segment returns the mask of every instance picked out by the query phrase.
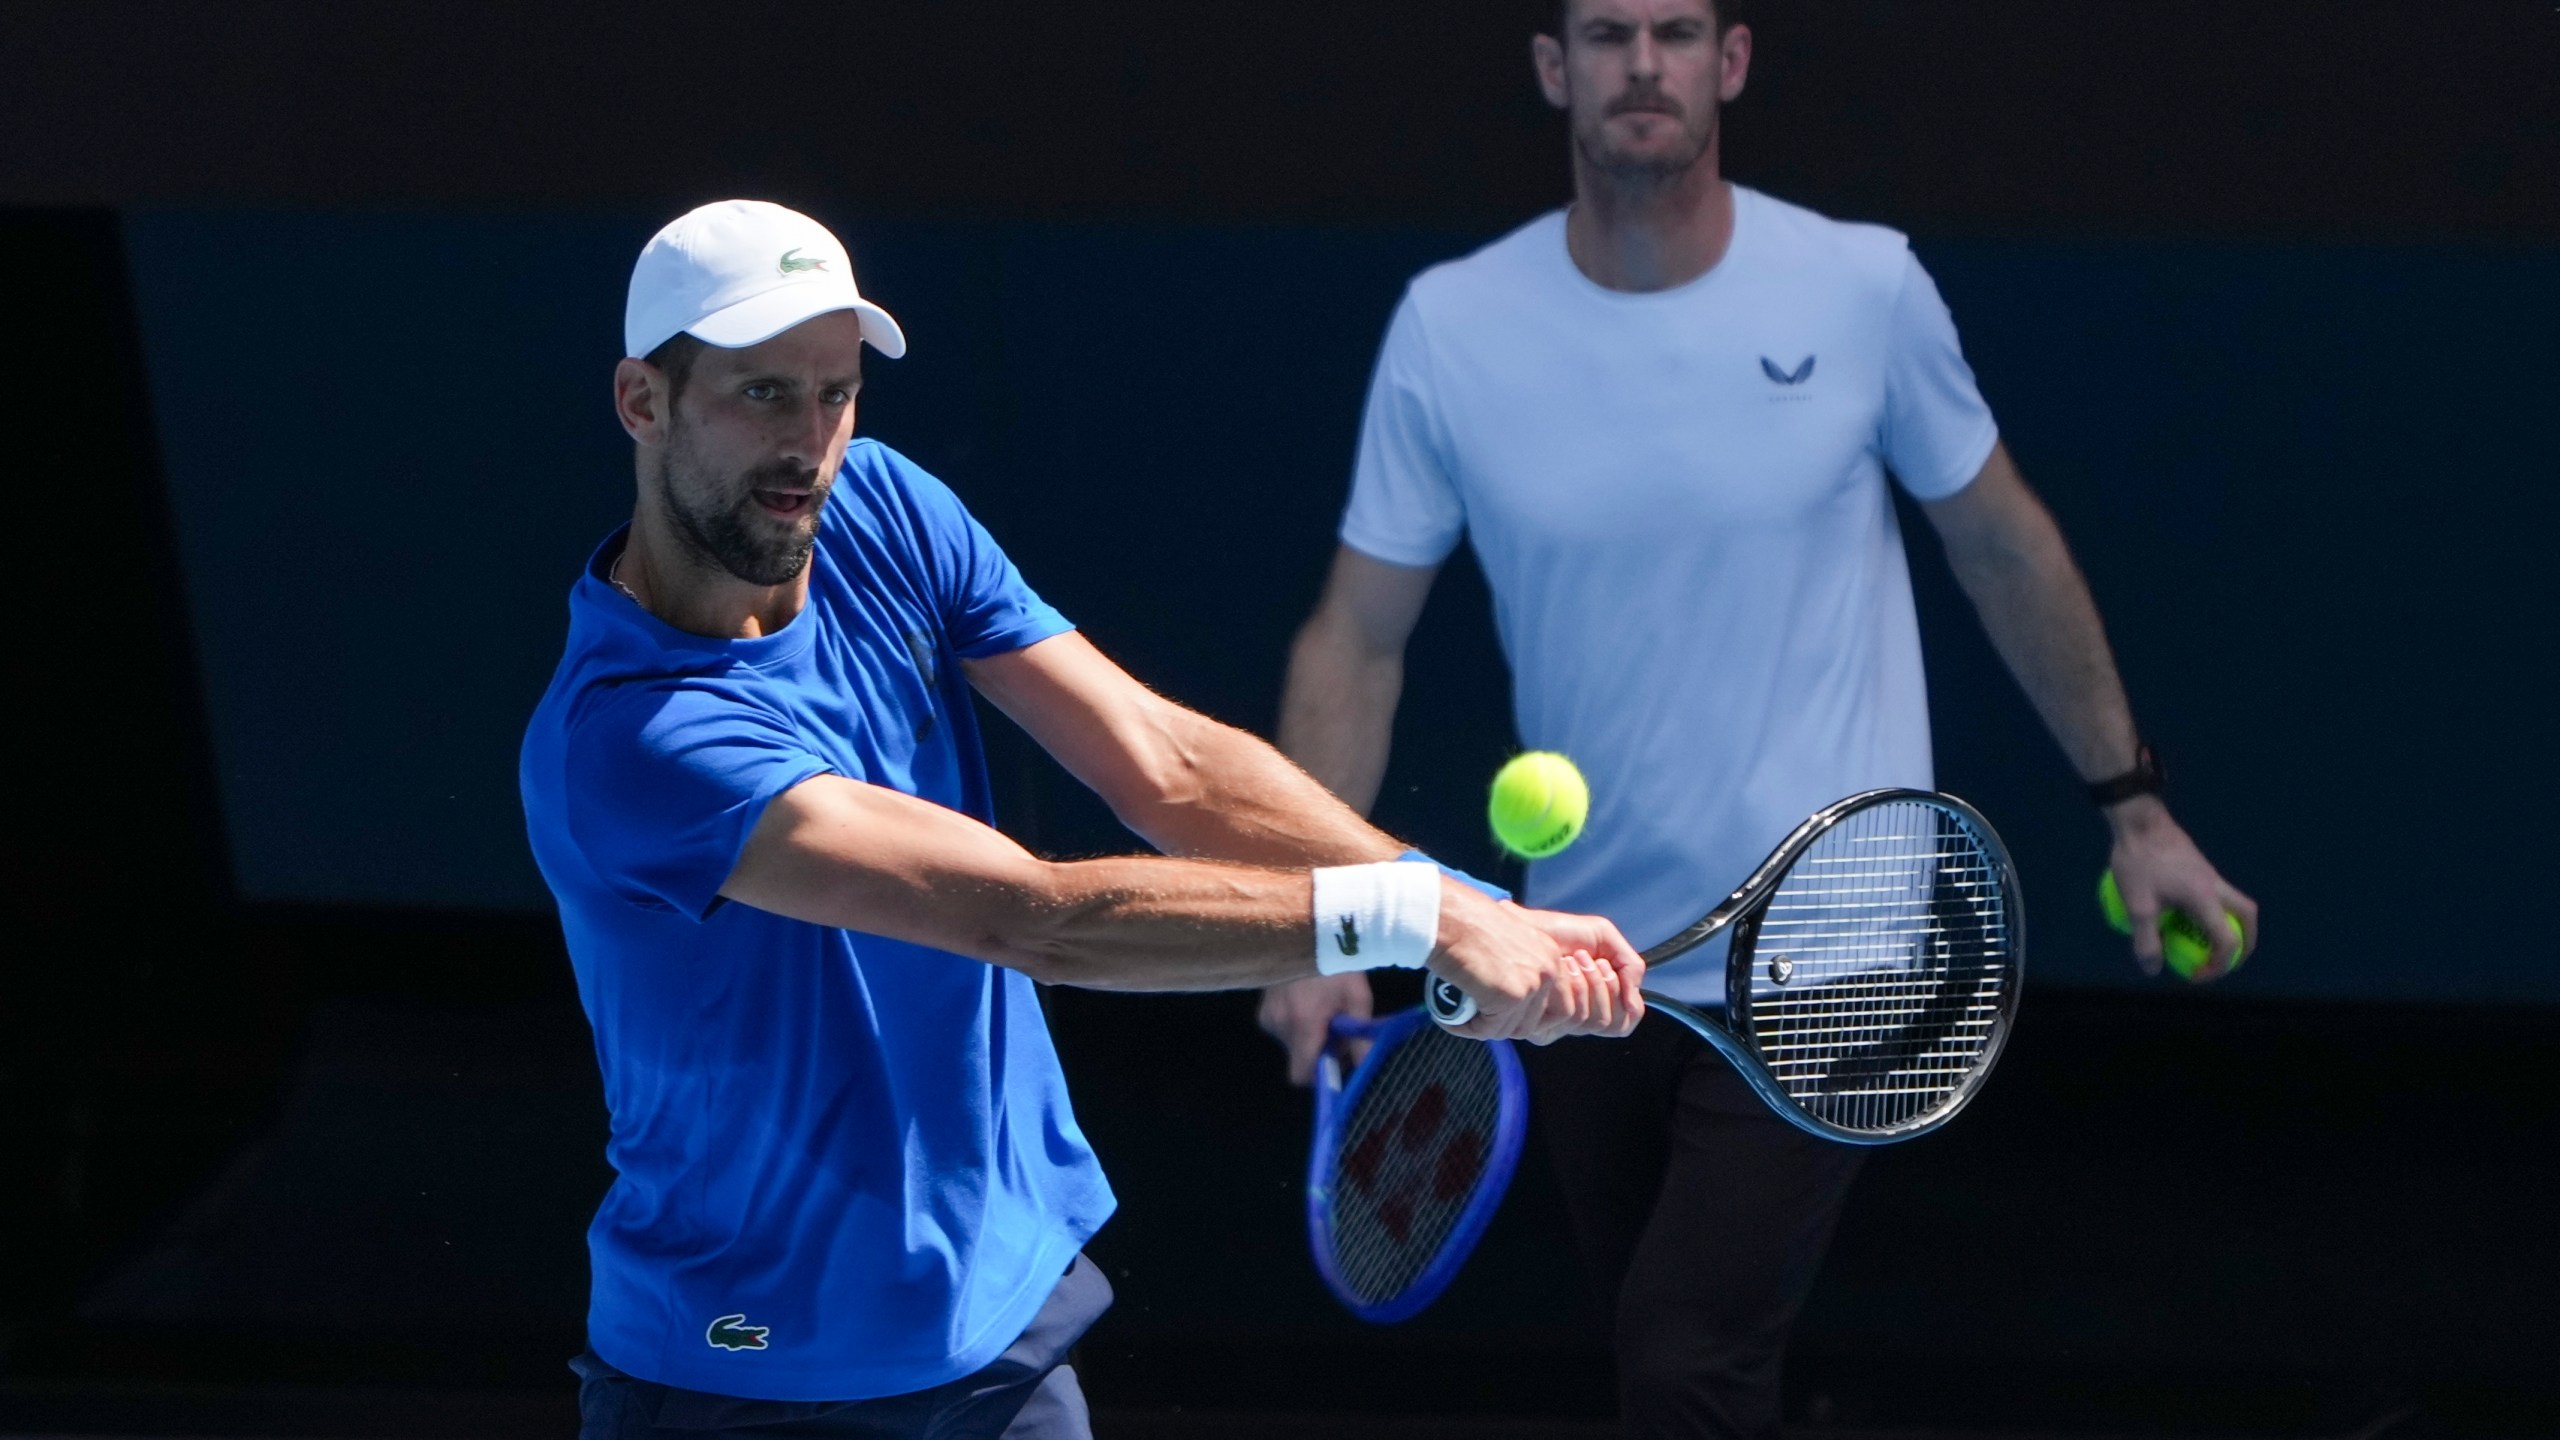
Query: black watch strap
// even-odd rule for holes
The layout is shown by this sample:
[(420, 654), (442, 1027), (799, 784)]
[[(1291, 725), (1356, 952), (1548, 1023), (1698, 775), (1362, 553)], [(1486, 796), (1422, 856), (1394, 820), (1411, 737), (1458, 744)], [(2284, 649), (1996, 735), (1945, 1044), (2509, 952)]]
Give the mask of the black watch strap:
[(2087, 791), (2093, 803), (2103, 808), (2143, 795), (2159, 795), (2165, 792), (2165, 772), (2154, 749), (2147, 743), (2138, 744), (2135, 767), (2123, 774), (2087, 785)]

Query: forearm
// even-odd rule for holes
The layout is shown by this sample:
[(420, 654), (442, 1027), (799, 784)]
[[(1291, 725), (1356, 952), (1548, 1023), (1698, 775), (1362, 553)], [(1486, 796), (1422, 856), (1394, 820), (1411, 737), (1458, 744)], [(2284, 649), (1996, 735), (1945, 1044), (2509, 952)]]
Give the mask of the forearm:
[(1020, 970), (1044, 982), (1110, 989), (1196, 991), (1259, 986), (1317, 973), (1311, 869), (1263, 868), (1142, 856), (1061, 863), (1042, 860), (977, 820), (909, 796), (833, 776), (818, 776), (771, 802), (721, 891), (730, 900), (808, 923), (884, 936)]
[(1361, 818), (1375, 798), (1385, 766), (1393, 713), (1401, 682), (1401, 652), (1369, 653), (1321, 613), (1299, 635), (1284, 688), (1278, 750), (1254, 736), (1183, 710), (1168, 715), (1160, 750), (1177, 758), (1173, 773), (1159, 775), (1155, 793), (1122, 819), (1166, 852), (1272, 865), (1337, 864), (1391, 859), (1403, 846)]
[(1394, 859), (1405, 847), (1381, 832), (1269, 744), (1250, 734), (1183, 710), (1170, 720), (1165, 750), (1176, 758), (1177, 773), (1161, 777), (1155, 791), (1122, 818), (1150, 842), (1170, 854), (1273, 866), (1333, 865)]
[(2120, 774), (2133, 766), (2138, 737), (2126, 694), (2092, 594), (2055, 522), (2000, 452), (1967, 494), (1932, 507), (1956, 578), (1981, 618), (1989, 637), (2081, 778), (2093, 781)]
[(2020, 555), (1958, 569), (1958, 578), (1977, 609), (1996, 648), (2081, 777), (2091, 781), (2122, 773), (2132, 765), (2138, 739), (2128, 702), (2092, 596), (2057, 534), (2051, 551)]
[(1009, 655), (970, 663), (970, 679), (1109, 805), (1122, 822), (1166, 853), (1288, 868), (1392, 859), (1400, 849), (1264, 741), (1185, 708), (1140, 686), (1080, 636), (1069, 633)]
[(1364, 643), (1356, 628), (1341, 617), (1321, 612), (1296, 636), (1284, 688), (1278, 734), (1279, 749), (1349, 807), (1365, 815), (1373, 808), (1387, 765), (1403, 677), (1402, 648), (1383, 649)]
[(984, 943), (976, 958), (1021, 971), (1044, 983), (1129, 992), (1196, 992), (1260, 987), (1316, 974), (1311, 873), (1139, 856), (1046, 865), (1031, 882), (983, 897)]
[[(2050, 544), (2025, 547), (2007, 560), (1981, 557), (1957, 566), (1958, 579), (1974, 602), (1995, 645), (2084, 781), (2095, 782), (2119, 775), (2135, 766), (2140, 738), (2092, 596), (2057, 529), (2047, 522)], [(2120, 840), (2177, 831), (2177, 845), (2187, 844), (2160, 798), (2144, 793), (2108, 806), (2104, 814)]]

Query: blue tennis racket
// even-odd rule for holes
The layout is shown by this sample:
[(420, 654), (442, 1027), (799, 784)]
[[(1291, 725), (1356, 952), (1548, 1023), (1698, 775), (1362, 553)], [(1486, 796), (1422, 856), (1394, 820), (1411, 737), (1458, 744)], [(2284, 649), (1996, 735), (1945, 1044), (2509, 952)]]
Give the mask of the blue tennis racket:
[[(1359, 1318), (1382, 1325), (1408, 1320), (1432, 1303), (1452, 1281), (1496, 1212), (1518, 1161), (1526, 1130), (1527, 1089), (1521, 1063), (1509, 1042), (1479, 1042), (1455, 1037), (1419, 1008), (1373, 1022), (1338, 1016), (1332, 1024), (1333, 1046), (1320, 1061), (1316, 1083), (1316, 1120), (1307, 1191), (1308, 1227), (1316, 1267), (1329, 1289)], [(1370, 1053), (1345, 1081), (1338, 1047), (1365, 1038)]]

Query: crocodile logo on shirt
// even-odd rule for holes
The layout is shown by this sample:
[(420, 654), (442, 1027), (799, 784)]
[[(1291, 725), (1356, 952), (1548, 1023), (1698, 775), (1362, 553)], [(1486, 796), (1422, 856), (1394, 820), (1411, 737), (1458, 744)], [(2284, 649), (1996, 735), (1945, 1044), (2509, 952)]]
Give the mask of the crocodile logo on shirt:
[(1334, 939), (1340, 954), (1347, 958), (1357, 956), (1360, 949), (1360, 940), (1355, 918), (1349, 914), (1340, 917), (1340, 930)]
[(1794, 371), (1784, 370), (1773, 360), (1763, 356), (1760, 362), (1764, 372), (1771, 381), (1782, 386), (1793, 387), (1806, 383), (1814, 374), (1818, 356), (1807, 356)]
[(706, 1343), (714, 1348), (731, 1351), (766, 1350), (770, 1327), (745, 1324), (745, 1315), (741, 1313), (722, 1316), (712, 1321), (706, 1332)]
[(829, 262), (825, 257), (802, 257), (797, 246), (781, 255), (778, 262), (779, 274), (791, 275), (805, 272), (827, 270)]

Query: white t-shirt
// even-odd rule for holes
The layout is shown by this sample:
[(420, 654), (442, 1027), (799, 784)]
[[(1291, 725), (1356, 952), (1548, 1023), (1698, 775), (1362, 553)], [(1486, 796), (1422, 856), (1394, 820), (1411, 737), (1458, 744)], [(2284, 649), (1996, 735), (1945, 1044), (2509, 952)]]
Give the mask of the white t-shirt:
[[(1342, 541), (1393, 565), (1434, 566), (1469, 536), (1490, 582), (1522, 740), (1572, 756), (1591, 782), (1594, 806), (1584, 837), (1560, 856), (1532, 866), (1529, 894), (1538, 905), (1609, 916), (1641, 947), (1666, 939), (1713, 907), (1807, 814), (1860, 789), (1933, 783), (1925, 684), (1906, 560), (1885, 476), (1926, 500), (1956, 494), (1981, 471), (1998, 439), (1939, 292), (1895, 231), (1836, 222), (1736, 186), (1736, 229), (1728, 254), (1710, 273), (1672, 291), (1629, 295), (1595, 285), (1569, 259), (1561, 211), (1415, 279), (1394, 317), (1372, 382)], [(1723, 1000), (1721, 946), (1663, 969), (1653, 987), (1698, 1002)]]

